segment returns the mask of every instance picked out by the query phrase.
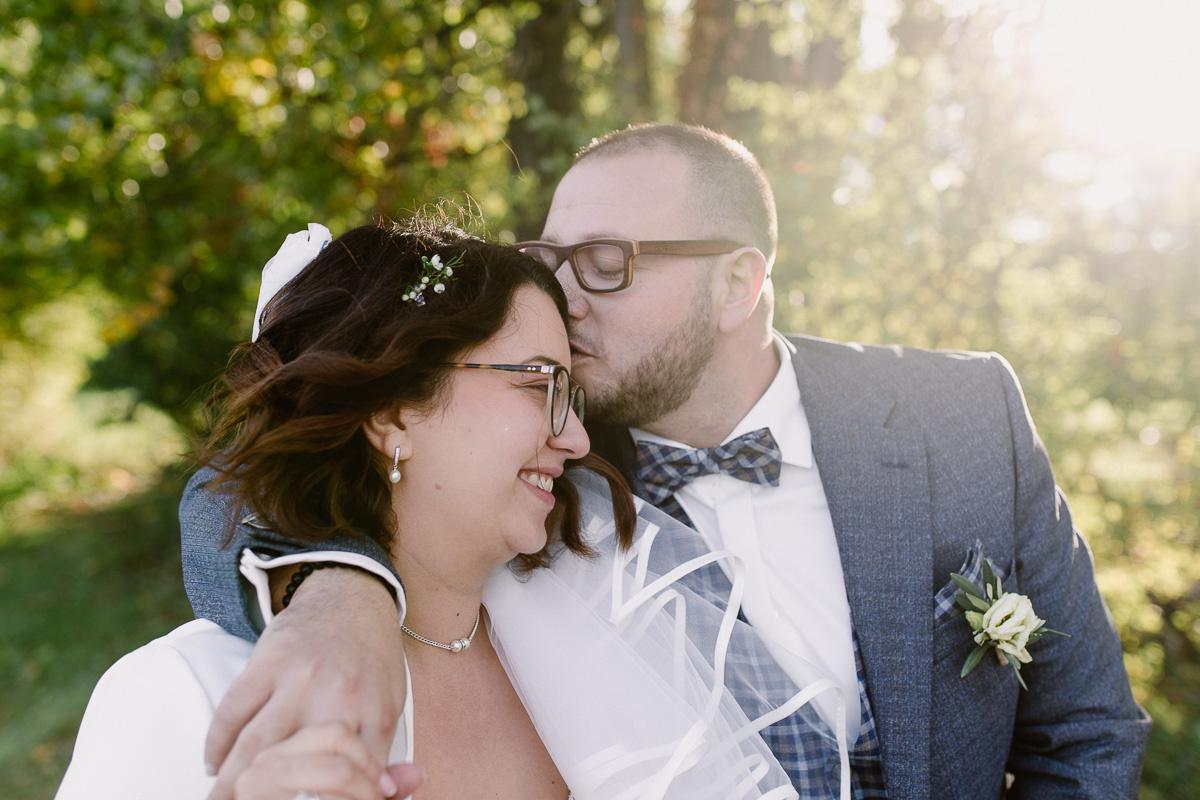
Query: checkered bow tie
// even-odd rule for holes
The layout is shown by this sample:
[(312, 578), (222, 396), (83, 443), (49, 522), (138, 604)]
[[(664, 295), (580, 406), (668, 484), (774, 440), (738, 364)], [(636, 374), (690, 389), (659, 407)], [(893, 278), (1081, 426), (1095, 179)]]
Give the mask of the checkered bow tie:
[(781, 469), (782, 456), (776, 441), (768, 428), (760, 428), (714, 448), (687, 449), (645, 441), (637, 441), (637, 466), (636, 475), (644, 490), (646, 498), (656, 505), (662, 505), (681, 488), (702, 475), (722, 473), (746, 482), (778, 486)]

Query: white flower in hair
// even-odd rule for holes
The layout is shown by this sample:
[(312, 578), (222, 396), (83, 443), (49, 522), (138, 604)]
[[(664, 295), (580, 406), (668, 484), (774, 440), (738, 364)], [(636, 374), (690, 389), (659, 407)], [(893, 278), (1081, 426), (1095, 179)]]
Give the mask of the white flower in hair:
[(402, 300), (406, 302), (411, 301), (422, 307), (425, 303), (424, 290), (432, 284), (433, 291), (438, 294), (444, 293), (446, 289), (446, 282), (453, 274), (453, 267), (462, 264), (462, 254), (458, 254), (448, 263), (443, 263), (440, 254), (436, 254), (431, 257), (421, 255), (422, 271), (420, 276), (402, 295)]

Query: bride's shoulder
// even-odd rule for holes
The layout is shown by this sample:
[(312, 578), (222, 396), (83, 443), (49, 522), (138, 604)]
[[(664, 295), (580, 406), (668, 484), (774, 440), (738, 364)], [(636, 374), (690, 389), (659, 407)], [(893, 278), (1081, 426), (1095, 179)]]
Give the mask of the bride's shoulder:
[(122, 657), (103, 676), (101, 683), (115, 681), (129, 685), (147, 687), (162, 683), (174, 684), (175, 689), (182, 683), (194, 683), (214, 706), (247, 663), (253, 648), (252, 644), (227, 633), (211, 621), (198, 619), (183, 625)]
[(211, 621), (195, 620), (123, 656), (99, 679), (83, 716), (71, 762), (58, 793), (59, 800), (138, 797), (204, 797), (211, 782), (203, 767), (203, 741), (214, 710), (231, 681), (242, 671), (253, 646), (225, 633)]

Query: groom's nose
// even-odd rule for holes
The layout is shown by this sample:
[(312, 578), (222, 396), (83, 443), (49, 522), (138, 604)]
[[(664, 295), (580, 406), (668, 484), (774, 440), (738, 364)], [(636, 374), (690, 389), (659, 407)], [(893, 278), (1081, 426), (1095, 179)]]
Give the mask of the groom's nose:
[(573, 271), (568, 263), (564, 262), (556, 272), (556, 277), (562, 286), (568, 302), (568, 309), (569, 317), (574, 320), (581, 319), (586, 316), (589, 308), (587, 297), (587, 292), (580, 288)]

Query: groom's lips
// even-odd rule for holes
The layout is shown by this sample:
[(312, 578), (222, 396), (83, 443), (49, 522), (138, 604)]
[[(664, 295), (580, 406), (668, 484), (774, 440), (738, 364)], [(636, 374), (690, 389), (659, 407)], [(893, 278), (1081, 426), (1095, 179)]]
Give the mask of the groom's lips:
[(573, 359), (577, 357), (595, 357), (595, 354), (585, 348), (574, 342), (573, 341), (570, 345), (571, 354)]

